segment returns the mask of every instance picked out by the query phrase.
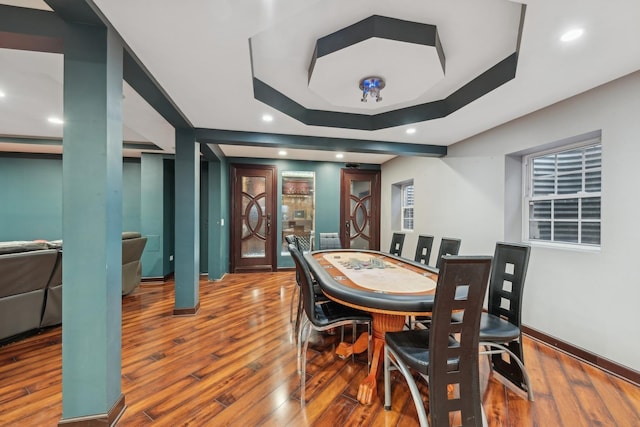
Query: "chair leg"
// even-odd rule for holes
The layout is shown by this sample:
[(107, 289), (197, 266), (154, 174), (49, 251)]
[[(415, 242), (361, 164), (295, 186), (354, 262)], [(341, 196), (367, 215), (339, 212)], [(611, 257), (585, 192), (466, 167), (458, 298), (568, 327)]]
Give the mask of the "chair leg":
[(310, 322), (307, 322), (308, 328), (304, 343), (302, 354), (302, 362), (301, 385), (301, 404), (303, 408), (306, 404), (305, 392), (306, 384), (306, 356), (312, 327)]
[(300, 289), (299, 285), (296, 285), (296, 288), (293, 289), (291, 293), (290, 306), (290, 323), (293, 323), (293, 310), (294, 302), (296, 294), (298, 294)]
[[(352, 328), (352, 345), (355, 343), (357, 330), (357, 324), (355, 323), (353, 323)], [(351, 362), (354, 363), (355, 361), (355, 353), (352, 352), (351, 357)]]
[[(385, 346), (385, 366), (390, 362), (402, 373), (409, 387), (416, 409), (421, 427), (427, 427), (429, 426), (425, 409), (420, 392), (415, 382), (411, 373), (405, 365), (398, 360), (400, 360), (394, 352), (387, 346)], [(391, 404), (390, 383), (390, 377), (387, 369), (385, 369), (385, 409), (390, 409)], [(387, 390), (387, 381), (389, 384), (389, 390)], [(393, 358), (389, 357), (390, 354)]]
[(299, 292), (298, 299), (298, 306), (294, 328), (294, 331), (296, 332), (296, 336), (301, 326), (300, 322), (303, 313), (302, 298), (301, 292)]
[(308, 321), (305, 315), (301, 320), (302, 320), (302, 324), (301, 322), (298, 332), (297, 349), (297, 369), (299, 374), (301, 371), (301, 362), (302, 344), (302, 340), (304, 329), (306, 328)]
[[(526, 385), (528, 398), (530, 401), (534, 401), (534, 398), (530, 380), (526, 369), (524, 365), (520, 359), (507, 347), (503, 345), (493, 342), (480, 342), (479, 345), (485, 347), (494, 347), (500, 349), (499, 351), (490, 351), (481, 352), (481, 354), (485, 354), (489, 355), (494, 354), (498, 354), (504, 352), (510, 355), (513, 360), (515, 360), (522, 372), (524, 381)], [(491, 367), (491, 360), (490, 365)]]
[(390, 368), (389, 351), (387, 346), (385, 346), (384, 351), (384, 388), (385, 398), (384, 409), (388, 411), (391, 410), (391, 396), (390, 373)]

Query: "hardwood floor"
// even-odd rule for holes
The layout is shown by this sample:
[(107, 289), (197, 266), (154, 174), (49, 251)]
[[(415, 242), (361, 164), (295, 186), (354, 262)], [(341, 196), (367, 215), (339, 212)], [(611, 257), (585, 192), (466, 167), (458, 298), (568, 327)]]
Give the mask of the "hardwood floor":
[[(393, 383), (393, 411), (384, 411), (382, 376), (379, 380), (379, 395), (371, 406), (362, 406), (356, 400), (358, 384), (366, 374), (365, 360), (340, 360), (332, 354), (340, 335), (315, 335), (308, 354), (306, 408), (300, 406), (300, 380), (296, 366), (296, 350), (289, 321), (290, 293), (295, 285), (294, 272), (227, 275), (221, 282), (200, 282), (200, 310), (196, 316), (173, 317), (173, 282), (162, 285), (143, 285), (123, 299), (122, 386), (127, 408), (117, 426), (223, 426), (417, 426), (417, 415), (406, 384), (399, 375)], [(640, 388), (531, 339), (525, 338), (525, 358), (534, 387), (535, 401), (530, 402), (489, 373), (486, 359), (481, 359), (481, 383), (485, 411), (491, 426), (640, 426)], [(0, 426), (56, 426), (61, 417), (61, 331), (59, 327), (0, 348)]]

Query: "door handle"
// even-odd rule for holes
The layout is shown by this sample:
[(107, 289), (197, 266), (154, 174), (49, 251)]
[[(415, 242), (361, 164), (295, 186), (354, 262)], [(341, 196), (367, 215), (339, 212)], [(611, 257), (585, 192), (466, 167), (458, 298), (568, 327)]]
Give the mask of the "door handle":
[(271, 214), (269, 213), (267, 214), (266, 225), (266, 235), (270, 235), (271, 221)]

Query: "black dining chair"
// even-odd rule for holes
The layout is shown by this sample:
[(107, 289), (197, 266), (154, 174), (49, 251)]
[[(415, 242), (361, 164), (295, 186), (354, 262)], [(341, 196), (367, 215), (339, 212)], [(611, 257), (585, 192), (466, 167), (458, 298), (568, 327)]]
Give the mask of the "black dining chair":
[[(458, 255), (461, 244), (461, 239), (450, 238), (442, 237), (440, 245), (438, 255), (436, 261), (436, 268), (440, 267), (441, 260), (443, 256), (450, 255)], [(409, 320), (409, 328), (412, 329), (418, 324), (427, 325), (431, 322), (431, 316), (415, 316)]]
[(430, 235), (419, 235), (418, 238), (414, 259), (417, 262), (427, 265), (429, 265), (430, 258), (433, 244), (434, 240), (434, 236)]
[[(295, 246), (290, 244), (289, 250), (300, 274), (301, 295), (303, 303), (304, 315), (298, 338), (298, 370), (301, 374), (301, 403), (305, 405), (306, 365), (306, 355), (312, 330), (325, 331), (347, 325), (353, 325), (353, 340), (356, 336), (356, 327), (360, 324), (367, 325), (369, 336), (371, 336), (371, 329), (372, 317), (369, 313), (346, 306), (333, 301), (318, 304), (313, 287), (313, 279), (309, 268), (301, 253)], [(370, 361), (370, 344), (367, 355), (367, 360)], [(344, 341), (344, 329), (342, 329), (341, 341)]]
[[(296, 270), (296, 281), (297, 287), (292, 290), (290, 304), (290, 323), (293, 323), (293, 308), (294, 304), (295, 296), (298, 295), (298, 314), (300, 311), (300, 306), (301, 302), (299, 297), (300, 291), (300, 281), (299, 274)], [(287, 244), (287, 249), (289, 244), (294, 244), (300, 251), (300, 247), (295, 235), (286, 235), (284, 238)], [(296, 318), (296, 324), (298, 321)]]
[[(384, 367), (385, 409), (391, 410), (391, 386), (390, 371), (398, 368), (407, 382), (418, 413), (420, 426), (428, 426), (427, 415), (420, 392), (411, 371), (417, 372), (428, 381), (429, 393), (429, 414), (434, 427), (449, 426), (450, 413), (459, 412), (463, 426), (481, 426), (485, 420), (480, 393), (478, 352), (480, 316), (491, 266), (491, 257), (470, 257), (444, 256), (437, 283), (433, 309), (433, 318), (429, 329), (418, 329), (385, 333)], [(451, 312), (461, 312), (464, 316), (459, 320), (452, 319)], [(455, 397), (450, 396), (450, 387), (454, 388)]]
[[(524, 364), (521, 329), (521, 316), (523, 291), (530, 255), (530, 245), (498, 242), (495, 249), (489, 286), (488, 299), (488, 312), (482, 312), (479, 334), (479, 345), (485, 349), (481, 354), (488, 354), (490, 361), (490, 367), (526, 393), (530, 401), (534, 400), (532, 387)], [(509, 357), (503, 359), (503, 353), (507, 353)]]
[(443, 256), (448, 255), (458, 255), (461, 244), (461, 239), (442, 237), (441, 241), (435, 267), (440, 269), (441, 260)]
[[(296, 267), (296, 281), (297, 287), (292, 290), (290, 306), (290, 323), (293, 323), (293, 307), (296, 294), (298, 295), (298, 306), (297, 306), (295, 323), (293, 328), (294, 336), (297, 339), (300, 326), (300, 322), (302, 314), (302, 305), (301, 282), (300, 272)], [(313, 280), (313, 288), (316, 298), (316, 303), (323, 303), (328, 301), (328, 299), (324, 294), (317, 283)], [(284, 237), (288, 245), (294, 245), (302, 255), (302, 252), (299, 238), (295, 235), (288, 235)]]
[(320, 232), (319, 235), (319, 249), (322, 250), (337, 249), (341, 249), (342, 245), (340, 239), (339, 233), (335, 232)]
[(405, 237), (405, 233), (393, 233), (390, 247), (389, 252), (391, 254), (397, 256), (401, 256), (402, 251)]

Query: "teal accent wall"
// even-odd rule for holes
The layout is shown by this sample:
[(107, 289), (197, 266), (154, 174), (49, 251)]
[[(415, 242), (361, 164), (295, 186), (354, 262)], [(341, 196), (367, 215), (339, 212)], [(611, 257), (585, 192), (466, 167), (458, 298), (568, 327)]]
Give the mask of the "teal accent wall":
[(175, 235), (174, 231), (175, 221), (175, 164), (173, 159), (165, 159), (164, 162), (164, 216), (163, 249), (163, 275), (167, 275), (174, 272), (174, 261), (173, 259), (175, 243)]
[(143, 152), (141, 160), (141, 233), (148, 238), (142, 257), (142, 277), (164, 278), (164, 258), (165, 250), (164, 246), (165, 218), (164, 206), (166, 197), (164, 182), (164, 155)]
[(41, 159), (0, 157), (0, 241), (45, 239), (46, 240), (56, 240), (62, 238), (62, 163), (60, 159)]
[[(344, 167), (344, 163), (332, 162), (322, 162), (276, 159), (272, 160), (241, 158), (228, 159), (233, 163), (276, 165), (278, 177), (277, 190), (277, 207), (276, 218), (278, 218), (277, 231), (277, 237), (282, 235), (282, 214), (280, 201), (282, 197), (282, 171), (310, 171), (315, 172), (315, 238), (318, 242), (318, 232), (338, 232), (340, 228), (340, 179), (341, 171)], [(282, 255), (278, 244), (277, 264), (278, 268), (294, 267), (294, 263), (288, 254)], [(359, 169), (368, 169), (379, 170), (380, 166), (376, 164), (361, 164)], [(228, 226), (225, 233), (229, 234)]]
[(122, 176), (123, 184), (122, 194), (123, 216), (122, 223), (123, 231), (141, 231), (141, 164), (139, 161), (131, 162), (126, 160), (123, 164)]
[[(0, 164), (0, 241), (45, 239), (50, 240), (62, 239), (62, 161), (60, 157), (47, 157), (1, 156)], [(122, 219), (124, 231), (141, 231), (141, 200), (140, 163), (136, 161), (123, 162)]]
[(229, 272), (230, 231), (229, 224), (230, 191), (229, 180), (229, 166), (226, 158), (216, 162), (212, 161), (208, 162), (208, 201), (207, 205), (208, 211), (208, 248), (207, 267), (202, 269), (207, 271), (209, 280), (216, 280), (221, 278), (225, 273)]

